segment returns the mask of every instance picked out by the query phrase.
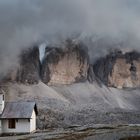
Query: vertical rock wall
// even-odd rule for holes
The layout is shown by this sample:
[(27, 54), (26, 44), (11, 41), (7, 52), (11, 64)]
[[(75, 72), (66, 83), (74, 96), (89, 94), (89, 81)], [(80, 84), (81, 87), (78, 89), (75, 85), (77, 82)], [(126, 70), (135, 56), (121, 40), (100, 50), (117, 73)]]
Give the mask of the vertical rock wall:
[(38, 47), (34, 47), (30, 48), (26, 50), (23, 51), (20, 57), (20, 65), (18, 69), (17, 75), (16, 79), (17, 77), (17, 82), (19, 82), (25, 84), (35, 84), (39, 82), (40, 76), (40, 66), (39, 55), (39, 51)]
[(140, 87), (140, 54), (135, 52), (131, 52), (123, 54), (121, 52), (117, 53), (112, 53), (105, 58), (100, 59), (94, 66), (94, 70), (97, 77), (98, 76), (101, 81), (102, 81), (108, 86), (119, 88), (131, 88)]
[(82, 44), (74, 44), (71, 42), (67, 42), (66, 46), (63, 48), (47, 48), (46, 51), (46, 56), (42, 65), (42, 72), (41, 74), (42, 80), (44, 83), (48, 83), (48, 85), (63, 84), (71, 84), (77, 82), (82, 82), (86, 80), (87, 80), (87, 73), (89, 65), (89, 60), (87, 52)]

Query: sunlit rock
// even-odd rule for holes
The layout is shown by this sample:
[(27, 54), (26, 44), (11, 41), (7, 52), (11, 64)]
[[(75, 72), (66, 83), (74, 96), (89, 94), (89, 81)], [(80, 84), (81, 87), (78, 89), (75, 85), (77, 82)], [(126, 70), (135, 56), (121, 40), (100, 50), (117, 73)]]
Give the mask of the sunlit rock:
[(100, 59), (94, 66), (94, 69), (95, 73), (99, 78), (102, 81), (108, 86), (119, 88), (131, 88), (140, 87), (140, 54), (135, 52), (130, 52), (123, 54), (120, 52), (114, 52), (116, 53), (111, 53), (105, 58)]
[(46, 55), (44, 60), (42, 64), (42, 69), (41, 73), (42, 81), (50, 85), (61, 84), (71, 84), (77, 82), (82, 82), (86, 80), (87, 80), (87, 73), (89, 66), (89, 60), (86, 48), (82, 43), (76, 43), (72, 41), (68, 40), (67, 40), (64, 45), (66, 46), (64, 47), (55, 48), (47, 47), (46, 51)]

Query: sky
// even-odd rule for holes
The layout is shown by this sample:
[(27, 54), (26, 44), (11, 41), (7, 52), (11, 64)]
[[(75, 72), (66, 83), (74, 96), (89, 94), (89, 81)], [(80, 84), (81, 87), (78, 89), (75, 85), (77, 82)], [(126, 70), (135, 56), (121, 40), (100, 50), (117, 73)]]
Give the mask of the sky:
[[(31, 46), (39, 42), (43, 42), (47, 40), (49, 42), (56, 42), (71, 37), (77, 37), (82, 40), (86, 40), (86, 42), (89, 48), (91, 53), (92, 59), (95, 59), (100, 56), (107, 53), (110, 46), (113, 47), (112, 44), (116, 44), (122, 42), (128, 42), (123, 47), (139, 50), (140, 32), (140, 0), (0, 0), (0, 67), (0, 73), (6, 72), (9, 68), (14, 67), (18, 64), (18, 56), (21, 50)], [(88, 44), (86, 39), (91, 37), (91, 43)], [(101, 40), (103, 40), (103, 43), (96, 43)]]

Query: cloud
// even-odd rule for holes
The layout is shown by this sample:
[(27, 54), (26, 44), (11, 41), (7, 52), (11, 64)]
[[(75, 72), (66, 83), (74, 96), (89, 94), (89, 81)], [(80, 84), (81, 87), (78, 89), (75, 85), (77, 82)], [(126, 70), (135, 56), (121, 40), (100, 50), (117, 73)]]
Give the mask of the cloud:
[[(80, 34), (79, 38), (86, 41), (92, 51), (90, 51), (92, 56), (97, 56), (104, 54), (112, 44), (116, 44), (125, 41), (129, 42), (126, 47), (130, 46), (139, 50), (140, 31), (139, 27), (140, 23), (140, 0), (109, 0), (105, 1), (101, 0), (23, 0), (1, 0), (0, 3), (0, 67), (0, 73), (6, 70), (10, 67), (16, 65), (18, 61), (17, 57), (22, 48), (28, 47), (37, 42), (41, 42), (46, 40), (50, 41), (54, 41), (64, 39), (72, 36), (76, 34)], [(91, 44), (85, 38), (91, 37), (92, 35)], [(103, 43), (98, 43), (101, 39)]]

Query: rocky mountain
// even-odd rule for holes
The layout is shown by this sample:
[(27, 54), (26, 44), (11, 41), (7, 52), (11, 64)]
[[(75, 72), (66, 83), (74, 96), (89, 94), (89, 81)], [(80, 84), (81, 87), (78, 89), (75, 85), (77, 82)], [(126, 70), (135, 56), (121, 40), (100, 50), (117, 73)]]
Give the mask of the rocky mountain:
[[(36, 101), (39, 111), (39, 115), (37, 119), (37, 125), (39, 129), (44, 129), (50, 127), (67, 127), (75, 125), (109, 124), (128, 124), (130, 123), (139, 124), (140, 110), (140, 96), (139, 92), (140, 82), (140, 54), (134, 51), (124, 52), (120, 50), (114, 50), (104, 57), (100, 58), (93, 64), (91, 62), (89, 58), (89, 51), (85, 45), (81, 42), (69, 40), (53, 47), (51, 45), (45, 46), (42, 51), (39, 46), (28, 48), (22, 51), (19, 57), (19, 66), (9, 71), (7, 75), (0, 84), (0, 88), (5, 92), (7, 101), (11, 101), (32, 100)], [(40, 60), (40, 50), (43, 55)]]
[(21, 54), (19, 56), (19, 63), (17, 67), (12, 68), (8, 71), (6, 76), (2, 78), (1, 82), (4, 83), (11, 82), (15, 82), (25, 84), (37, 84), (39, 82), (40, 76), (40, 69), (39, 52), (39, 48), (35, 46), (33, 47), (22, 50)]
[(84, 45), (79, 43), (75, 43), (71, 41), (67, 41), (66, 43), (65, 41), (65, 46), (63, 49), (62, 47), (58, 48), (50, 48), (48, 47), (46, 48), (45, 57), (43, 61), (41, 73), (41, 77), (43, 82), (49, 85), (62, 84), (70, 84), (78, 82), (83, 82), (87, 80), (87, 73), (89, 66), (89, 62), (88, 53)]
[(124, 53), (120, 51), (114, 51), (116, 52), (112, 52), (104, 58), (102, 58), (95, 63), (94, 66), (94, 71), (97, 77), (106, 85), (111, 87), (122, 88), (133, 88), (140, 87), (140, 53), (134, 52), (136, 51)]
[(88, 76), (89, 62), (88, 51), (86, 47), (82, 43), (78, 42), (73, 42), (69, 40), (65, 41), (67, 42), (64, 42), (63, 46), (57, 47), (51, 47), (47, 46), (45, 50), (43, 59), (41, 62), (39, 55), (39, 51), (40, 51), (39, 47), (33, 47), (26, 49), (22, 51), (20, 56), (19, 57), (19, 64), (18, 68), (14, 68), (14, 69), (10, 71), (4, 79), (6, 81), (12, 81), (24, 84), (37, 84), (40, 80), (46, 84), (48, 85), (63, 84), (69, 84), (86, 81)]
[(50, 46), (46, 46), (44, 50), (44, 56), (41, 62), (40, 57), (40, 47), (34, 47), (23, 50), (20, 56), (19, 63), (19, 67), (10, 71), (4, 79), (7, 81), (14, 81), (19, 83), (28, 84), (37, 84), (40, 80), (44, 83), (48, 85), (67, 85), (76, 83), (89, 81), (91, 84), (94, 80), (100, 84), (104, 84), (109, 87), (122, 88), (133, 88), (140, 87), (140, 53), (134, 51), (126, 52), (117, 49), (110, 52), (106, 57), (100, 58), (93, 64), (90, 63), (87, 47), (81, 42), (69, 40), (68, 40), (59, 45), (54, 47)]

